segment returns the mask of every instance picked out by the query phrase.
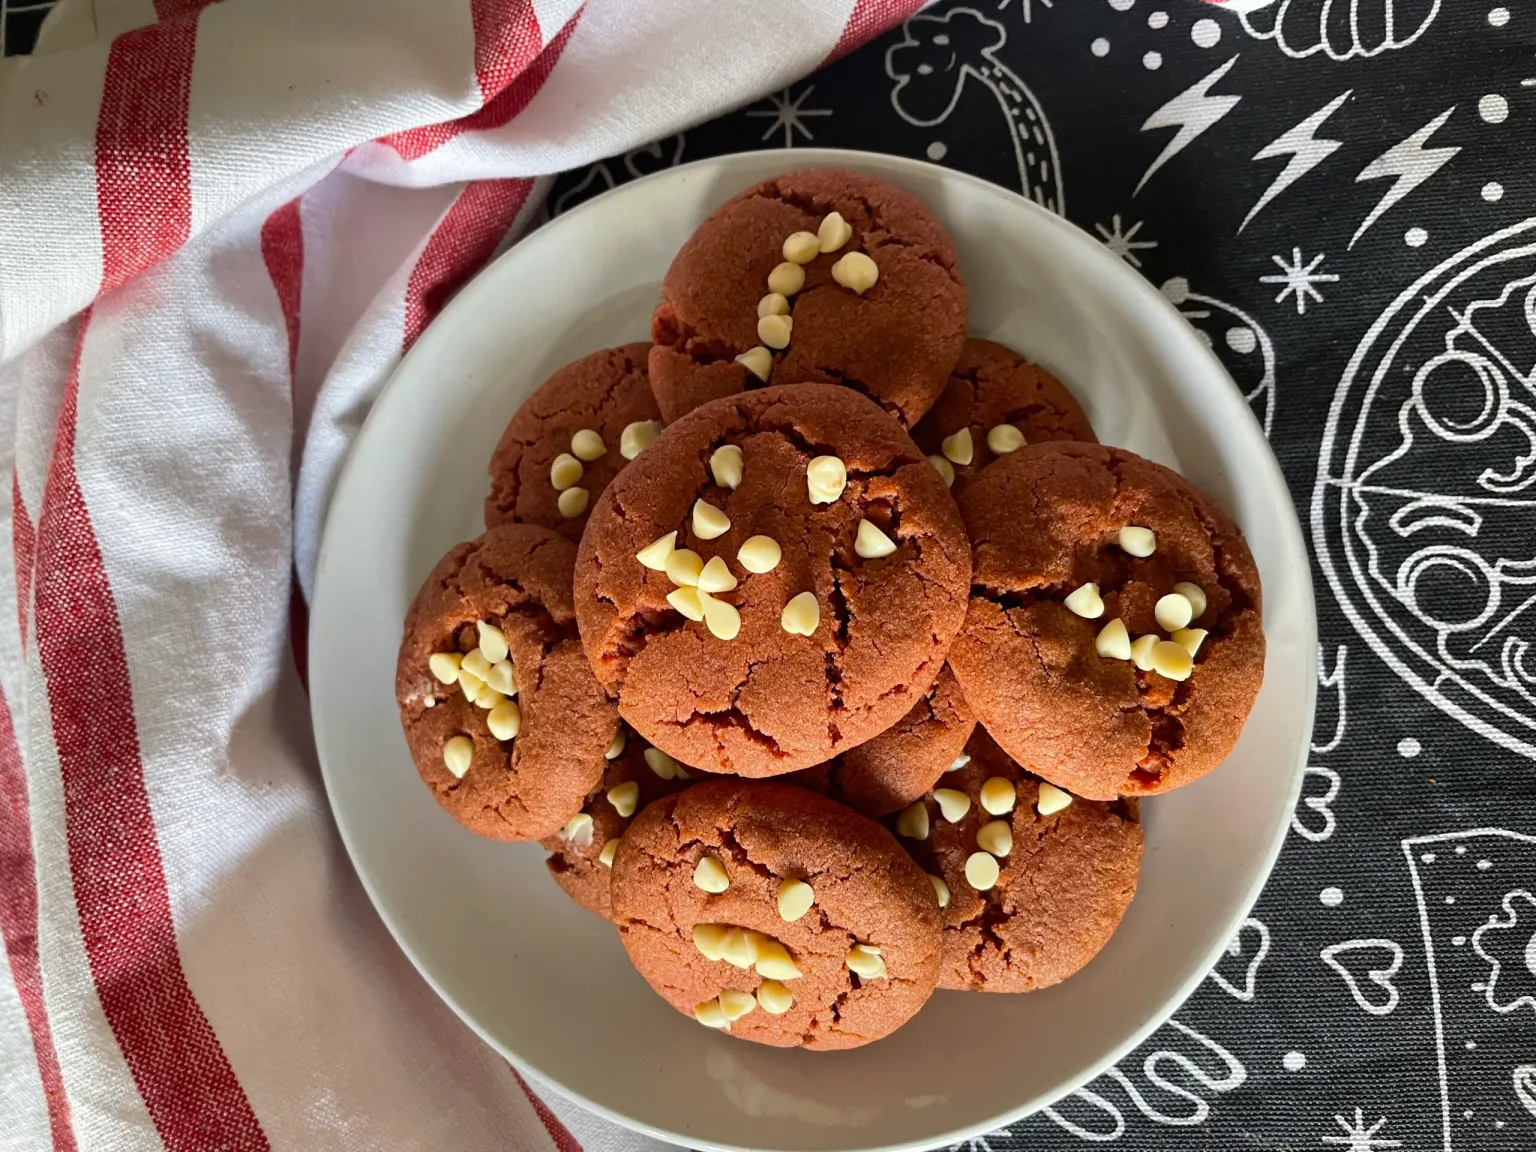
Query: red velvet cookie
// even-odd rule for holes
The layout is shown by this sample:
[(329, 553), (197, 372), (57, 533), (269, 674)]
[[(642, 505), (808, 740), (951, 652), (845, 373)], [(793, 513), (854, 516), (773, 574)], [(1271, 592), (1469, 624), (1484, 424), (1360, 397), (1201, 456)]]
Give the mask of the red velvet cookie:
[(919, 1010), (935, 986), (939, 970), (940, 914), (932, 884), (884, 828), (839, 803), (783, 783), (714, 780), (660, 800), (638, 815), (620, 842), (611, 874), (614, 917), (630, 959), (655, 990), (678, 1010), (743, 1039), (776, 1046), (833, 1049), (857, 1047), (893, 1032)]
[[(925, 207), (906, 192), (862, 174), (833, 168), (789, 172), (755, 186), (725, 202), (700, 225), (669, 268), (652, 322), (651, 383), (663, 416), (670, 422), (706, 401), (764, 385), (812, 381), (843, 384), (870, 397), (910, 426), (938, 397), (959, 354), (966, 329), (967, 301), (951, 238)], [(776, 306), (789, 320), (787, 336), (759, 328), (766, 297), (777, 291)], [(877, 279), (860, 293), (848, 284), (862, 285), (872, 270)], [(737, 359), (757, 348), (745, 365)]]
[(1262, 681), (1265, 651), (1259, 577), (1248, 547), (1232, 519), (1184, 478), (1129, 451), (1057, 441), (1023, 448), (1000, 459), (970, 483), (959, 502), (972, 541), (974, 572), (966, 623), (949, 656), (950, 664), (980, 721), (1007, 753), (1031, 771), (1077, 795), (1101, 800), (1164, 792), (1196, 779), (1221, 763), (1235, 743)]
[(894, 419), (853, 391), (821, 384), (773, 387), (709, 403), (672, 425), (599, 497), (581, 544), (575, 595), (582, 638), (597, 678), (618, 698), (621, 714), (647, 740), (686, 764), (734, 775), (771, 776), (819, 764), (883, 732), (902, 718), (935, 681), (964, 612), (970, 577), (969, 552), (959, 515), (941, 480)]
[(490, 462), (491, 489), (483, 509), (487, 527), (514, 522), (538, 524), (559, 532), (573, 542), (579, 541), (591, 503), (629, 461), (625, 453), (655, 438), (661, 420), (647, 379), (648, 344), (641, 342), (600, 350), (561, 368), (528, 397), (508, 424)]
[(601, 778), (618, 722), (616, 711), (593, 676), (579, 643), (571, 595), (576, 546), (546, 528), (505, 524), (451, 550), (434, 569), (410, 606), (397, 664), (396, 693), (406, 740), (421, 777), (448, 813), (477, 834), (499, 840), (539, 839), (566, 825)]

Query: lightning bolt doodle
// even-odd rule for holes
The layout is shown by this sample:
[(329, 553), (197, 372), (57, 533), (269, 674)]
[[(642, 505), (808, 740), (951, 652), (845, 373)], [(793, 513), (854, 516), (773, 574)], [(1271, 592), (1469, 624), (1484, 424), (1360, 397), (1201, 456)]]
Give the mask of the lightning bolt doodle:
[(1356, 183), (1396, 176), (1396, 181), (1371, 211), (1354, 234), (1348, 246), (1352, 248), (1360, 238), (1381, 216), (1431, 177), (1462, 149), (1458, 146), (1423, 148), (1430, 137), (1445, 123), (1455, 110), (1455, 105), (1369, 163), (1356, 177)]
[(1286, 156), (1291, 157), (1286, 165), (1244, 218), (1238, 229), (1239, 234), (1259, 212), (1282, 192), (1343, 146), (1341, 141), (1318, 138), (1315, 134), (1325, 121), (1347, 101), (1353, 90), (1348, 90), (1272, 141), (1253, 156), (1255, 161)]
[(1235, 55), (1224, 64), (1153, 112), (1142, 125), (1141, 131), (1172, 127), (1179, 130), (1148, 168), (1133, 192), (1133, 197), (1164, 164), (1231, 111), (1242, 97), (1238, 95), (1207, 96), (1208, 91), (1232, 68), (1239, 56)]

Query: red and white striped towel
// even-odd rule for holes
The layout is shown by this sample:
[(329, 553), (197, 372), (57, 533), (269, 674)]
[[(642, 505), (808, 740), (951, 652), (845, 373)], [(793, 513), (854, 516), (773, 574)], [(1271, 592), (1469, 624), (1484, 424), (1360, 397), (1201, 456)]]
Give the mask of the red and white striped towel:
[(535, 217), (549, 174), (642, 144), (779, 87), (907, 16), (915, 0), (279, 0), (67, 0), (45, 30), (39, 56), (0, 67), (0, 464), (10, 475), (11, 513), (0, 542), (0, 670), (0, 1088), (0, 1147), (13, 1149), (218, 1152), (350, 1149), (639, 1149), (653, 1146), (546, 1093), (542, 1101), (441, 1006), (389, 940), (352, 875), (327, 816), (290, 643), (291, 572), (308, 584), (332, 479), (380, 384), (450, 293)]

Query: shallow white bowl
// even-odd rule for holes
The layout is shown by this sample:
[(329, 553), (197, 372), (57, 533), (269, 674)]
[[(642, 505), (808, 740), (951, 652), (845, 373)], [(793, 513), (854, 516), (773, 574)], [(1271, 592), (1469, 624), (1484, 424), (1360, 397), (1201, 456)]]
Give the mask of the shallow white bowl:
[[(879, 155), (811, 150), (729, 156), (659, 173), (606, 194), (545, 226), (483, 272), (434, 322), (396, 372), (363, 429), (329, 511), (312, 614), (309, 686), (325, 781), (341, 833), (364, 885), (397, 941), (438, 993), (488, 1042), (527, 1073), (622, 1123), (696, 1147), (801, 1150), (917, 1148), (960, 1139), (1015, 1119), (1086, 1083), (1165, 1020), (1202, 978), (1257, 897), (1287, 829), (1308, 747), (1315, 689), (1315, 622), (1308, 562), (1293, 507), (1275, 460), (1233, 383), (1187, 323), (1147, 283), (1078, 229), (1001, 188), (939, 167)], [(1265, 684), (1235, 753), (1217, 773), (1144, 807), (1146, 854), (1139, 893), (1109, 947), (1065, 985), (1024, 997), (941, 993), (900, 1033), (858, 1051), (829, 1054), (774, 1050), (733, 1040), (675, 1013), (631, 969), (613, 930), (571, 903), (546, 876), (538, 846), (486, 842), (457, 827), (420, 784), (399, 729), (392, 682), (401, 621), (421, 580), (450, 545), (480, 533), (486, 462), (508, 418), (552, 370), (596, 348), (645, 338), (659, 283), (675, 252), (706, 213), (731, 194), (795, 165), (855, 166), (910, 189), (952, 230), (970, 292), (970, 331), (1017, 347), (1054, 370), (1077, 394), (1104, 442), (1124, 446), (1180, 470), (1226, 507), (1245, 528), (1262, 574), (1269, 645)]]

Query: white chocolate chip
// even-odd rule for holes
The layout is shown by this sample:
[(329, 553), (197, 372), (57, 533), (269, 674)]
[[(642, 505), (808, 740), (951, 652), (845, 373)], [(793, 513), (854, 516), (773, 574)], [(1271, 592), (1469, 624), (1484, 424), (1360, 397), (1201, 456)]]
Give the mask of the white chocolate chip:
[(508, 645), (504, 635), (498, 627), (481, 620), (477, 624), (479, 650), (492, 665), (506, 659), (509, 653)]
[(759, 1006), (770, 1015), (781, 1015), (789, 1011), (793, 1006), (793, 996), (785, 985), (778, 981), (769, 979), (762, 982), (757, 989), (756, 996)]
[(664, 571), (673, 584), (680, 586), (692, 586), (696, 585), (703, 566), (703, 560), (697, 553), (689, 549), (675, 549), (665, 560)]
[(1009, 424), (999, 424), (990, 429), (986, 438), (986, 443), (990, 451), (999, 456), (1006, 455), (1023, 447), (1027, 442), (1026, 438), (1016, 426)]
[(757, 961), (761, 944), (766, 938), (754, 931), (737, 927), (728, 929), (723, 939), (721, 948), (722, 954), (721, 959), (739, 968), (746, 969), (752, 968)]
[(787, 316), (789, 312), (789, 304), (785, 295), (777, 292), (770, 292), (759, 300), (757, 307), (757, 314), (759, 318), (770, 316)]
[(1208, 605), (1206, 594), (1199, 586), (1191, 582), (1183, 581), (1175, 583), (1173, 592), (1183, 595), (1191, 604), (1192, 620), (1198, 620), (1205, 612)]
[(517, 692), (517, 687), (514, 667), (510, 660), (503, 659), (492, 665), (485, 679), (486, 684), (492, 689), (507, 697), (515, 696)]
[(767, 281), (768, 290), (787, 296), (793, 296), (804, 288), (805, 274), (803, 267), (797, 263), (786, 261), (777, 265), (770, 271)]
[(1129, 632), (1122, 619), (1117, 617), (1103, 627), (1096, 638), (1095, 643), (1096, 652), (1102, 657), (1110, 659), (1130, 660), (1132, 648)]
[(868, 520), (861, 519), (857, 529), (854, 551), (860, 558), (873, 559), (883, 558), (896, 552), (897, 546), (886, 533)]
[(728, 1029), (729, 1022), (718, 1000), (707, 1000), (695, 1006), (694, 1013), (696, 1020), (707, 1027), (718, 1029)]
[(1007, 778), (995, 776), (986, 780), (980, 790), (980, 804), (985, 811), (994, 816), (1003, 816), (1012, 811), (1016, 802), (1016, 789), (1014, 783)]
[(466, 698), (473, 702), (478, 693), (484, 688), (484, 681), (468, 670), (461, 667), (458, 678), (459, 685)]
[(617, 837), (606, 841), (599, 853), (598, 860), (601, 865), (611, 868), (620, 842)]
[(1188, 679), (1193, 670), (1193, 659), (1191, 654), (1182, 644), (1172, 641), (1159, 641), (1153, 648), (1151, 654), (1152, 670), (1171, 680), (1180, 681)]
[(724, 959), (724, 945), (729, 930), (726, 925), (702, 923), (695, 925), (692, 931), (692, 939), (697, 950), (708, 959), (712, 961), (720, 961)]
[(809, 636), (814, 633), (819, 624), (819, 603), (814, 593), (807, 591), (798, 594), (787, 603), (781, 613), (781, 626), (787, 633)]
[(899, 835), (907, 838), (923, 841), (927, 840), (930, 830), (930, 818), (924, 803), (920, 800), (915, 802), (901, 812), (896, 821), (896, 830)]
[(633, 816), (637, 806), (639, 797), (639, 784), (634, 781), (628, 781), (617, 785), (607, 791), (606, 798), (619, 816), (626, 819)]
[(496, 708), (505, 702), (505, 696), (487, 684), (482, 686), (475, 696), (473, 701), (476, 706), (483, 709), (491, 710)]
[(856, 947), (872, 955), (881, 955), (881, 949), (875, 945), (859, 942)]
[(1039, 786), (1036, 810), (1042, 816), (1050, 816), (1065, 809), (1071, 805), (1073, 799), (1071, 794), (1047, 782), (1042, 781)]
[(1066, 596), (1063, 602), (1068, 609), (1080, 617), (1088, 619), (1097, 619), (1104, 613), (1104, 604), (1097, 584), (1091, 582), (1082, 585)]
[(522, 709), (515, 700), (503, 700), (490, 711), (490, 716), (485, 717), (485, 727), (490, 728), (490, 734), (500, 740), (516, 740), (522, 729)]
[(782, 943), (767, 937), (762, 937), (756, 941), (756, 955), (753, 966), (759, 975), (780, 981), (800, 978), (802, 973)]
[(991, 821), (981, 827), (977, 833), (977, 846), (996, 857), (1006, 857), (1011, 851), (1013, 841), (1010, 824), (1006, 821), (1001, 819)]
[(718, 998), (722, 1011), (728, 1021), (732, 1022), (748, 1014), (757, 1007), (757, 1001), (753, 994), (739, 990), (726, 990), (721, 992)]
[(946, 488), (952, 488), (955, 478), (954, 468), (950, 461), (940, 455), (929, 455), (927, 459), (944, 481)]
[(1187, 627), (1193, 618), (1193, 611), (1191, 602), (1180, 593), (1175, 592), (1161, 597), (1154, 606), (1154, 616), (1159, 626), (1165, 630), (1171, 632)]
[(1156, 536), (1152, 530), (1141, 526), (1129, 525), (1121, 528), (1119, 535), (1119, 543), (1122, 550), (1135, 557), (1144, 558), (1152, 555), (1156, 548)]
[(468, 672), (483, 683), (490, 674), (492, 665), (490, 661), (482, 650), (476, 649), (465, 655), (461, 662), (461, 672)]
[(624, 459), (632, 460), (653, 443), (659, 434), (663, 426), (659, 420), (631, 422), (623, 429), (620, 439), (620, 452)]
[(677, 764), (674, 760), (674, 774), (677, 779), (686, 780), (691, 780), (692, 778), (685, 768), (681, 764)]
[(762, 344), (771, 349), (781, 350), (789, 345), (791, 337), (793, 322), (789, 315), (769, 315), (759, 319), (757, 323), (757, 332)]
[(1173, 631), (1170, 639), (1185, 648), (1192, 658), (1196, 656), (1208, 633), (1206, 629), (1196, 629), (1186, 628)]
[(600, 434), (592, 429), (580, 429), (572, 437), (570, 451), (580, 460), (590, 462), (601, 458), (606, 452), (606, 446)]
[(814, 259), (820, 253), (820, 243), (816, 234), (808, 231), (799, 231), (788, 236), (782, 245), (782, 253), (785, 259), (797, 265), (803, 265)]
[(749, 572), (759, 574), (770, 572), (777, 567), (782, 555), (780, 545), (771, 537), (764, 535), (755, 535), (747, 539), (742, 545), (737, 554), (738, 562)]
[(771, 373), (773, 365), (772, 353), (766, 346), (758, 345), (735, 357), (735, 362), (742, 365), (762, 382), (767, 382)]
[(716, 857), (706, 854), (699, 861), (693, 873), (693, 882), (696, 887), (710, 894), (718, 894), (728, 890), (729, 880), (724, 867)]
[(659, 749), (652, 747), (647, 747), (642, 754), (646, 763), (657, 777), (664, 780), (670, 780), (678, 777), (680, 766), (673, 758)]
[(845, 963), (849, 970), (864, 980), (881, 979), (886, 978), (888, 974), (885, 962), (877, 951), (871, 951), (863, 945), (855, 944), (845, 956)]
[(1156, 644), (1160, 642), (1159, 637), (1155, 634), (1146, 634), (1135, 639), (1132, 643), (1130, 649), (1130, 659), (1137, 668), (1142, 671), (1152, 671), (1152, 652)]
[(450, 685), (457, 682), (462, 661), (462, 656), (455, 652), (441, 652), (432, 654), (429, 658), (428, 664), (431, 674), (441, 683)]
[(934, 889), (940, 909), (947, 908), (951, 900), (951, 892), (947, 884), (942, 877), (929, 873), (928, 877)]
[(965, 427), (942, 440), (941, 447), (943, 456), (954, 464), (966, 466), (971, 464), (974, 456), (974, 446), (969, 428)]
[(431, 709), (436, 706), (437, 701), (434, 696), (428, 695), (423, 700), (424, 707)]
[(655, 571), (666, 571), (667, 562), (676, 549), (676, 538), (678, 533), (674, 530), (659, 538), (636, 553), (636, 559), (646, 568)]
[(579, 517), (587, 510), (590, 498), (589, 490), (579, 486), (566, 489), (560, 493), (557, 502), (557, 507), (561, 515), (568, 519)]
[(825, 504), (835, 502), (845, 489), (847, 477), (845, 464), (838, 456), (824, 455), (813, 458), (807, 465), (807, 483), (810, 502), (814, 504)]
[(457, 735), (446, 741), (443, 747), (443, 757), (446, 768), (457, 778), (462, 779), (472, 763), (474, 747), (471, 739), (464, 735)]
[(971, 854), (967, 859), (964, 866), (964, 872), (967, 882), (978, 892), (988, 891), (994, 887), (1000, 875), (1000, 867), (997, 860), (986, 851), (978, 851)]
[(971, 806), (971, 799), (966, 793), (953, 789), (934, 789), (933, 795), (942, 816), (949, 823), (958, 823), (968, 812)]
[(668, 593), (666, 598), (669, 604), (686, 618), (693, 621), (704, 621), (703, 601), (697, 588), (690, 586), (681, 586)]
[(814, 904), (814, 892), (810, 885), (799, 879), (785, 879), (779, 884), (777, 894), (777, 904), (780, 917), (787, 922), (793, 922), (801, 918)]
[(583, 478), (584, 468), (580, 460), (568, 453), (560, 453), (551, 464), (550, 475), (551, 484), (558, 491), (568, 490)]
[(851, 251), (839, 258), (832, 266), (831, 273), (833, 280), (842, 286), (862, 295), (877, 283), (879, 272), (878, 266), (873, 259), (863, 252)]
[(836, 251), (844, 246), (852, 236), (852, 228), (838, 211), (833, 211), (825, 216), (819, 225), (817, 233), (820, 253), (828, 253)]
[(744, 460), (741, 448), (735, 445), (723, 445), (715, 450), (711, 455), (709, 463), (713, 479), (717, 485), (733, 490), (740, 486), (744, 473)]
[(627, 743), (627, 735), (622, 723), (605, 753), (605, 758), (610, 761), (616, 759), (623, 754)]
[(962, 752), (957, 756), (945, 770), (946, 773), (958, 771), (963, 769), (969, 765), (971, 761), (971, 757), (968, 753)]
[(594, 823), (592, 818), (589, 814), (582, 812), (571, 818), (560, 832), (561, 839), (572, 846), (578, 848), (585, 848), (591, 844), (594, 834)]
[(692, 530), (699, 539), (708, 540), (714, 539), (729, 531), (730, 522), (725, 512), (699, 498), (692, 507)]
[(715, 593), (729, 591), (738, 587), (738, 581), (730, 571), (724, 559), (718, 555), (705, 562), (698, 579), (697, 588), (702, 593)]
[(741, 624), (739, 611), (731, 604), (713, 598), (706, 593), (700, 593), (704, 615), (704, 623), (712, 635), (724, 641), (734, 640), (739, 633)]

